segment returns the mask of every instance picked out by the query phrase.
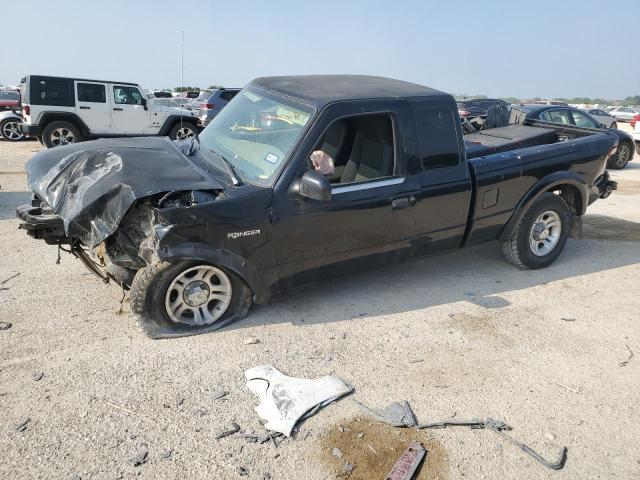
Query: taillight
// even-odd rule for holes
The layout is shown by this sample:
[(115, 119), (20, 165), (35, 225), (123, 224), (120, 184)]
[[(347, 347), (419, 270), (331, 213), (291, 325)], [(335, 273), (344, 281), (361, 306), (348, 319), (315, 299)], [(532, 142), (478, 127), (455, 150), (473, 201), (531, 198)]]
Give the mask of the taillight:
[(23, 108), (24, 114), (26, 115), (30, 115), (30, 106), (28, 105), (24, 105)]
[(636, 122), (640, 121), (640, 114), (636, 115), (635, 115), (630, 122), (631, 127), (634, 128), (635, 128)]
[(210, 109), (214, 109), (215, 105), (212, 103), (201, 103), (200, 106), (201, 109), (205, 109), (206, 110)]
[(470, 114), (470, 111), (466, 110), (459, 110), (459, 115), (462, 116), (466, 116)]

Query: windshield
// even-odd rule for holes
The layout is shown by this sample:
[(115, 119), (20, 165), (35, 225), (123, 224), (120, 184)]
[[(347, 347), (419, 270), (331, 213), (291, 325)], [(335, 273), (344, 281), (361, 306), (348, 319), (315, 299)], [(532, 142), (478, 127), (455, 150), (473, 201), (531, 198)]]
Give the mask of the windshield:
[(222, 155), (232, 164), (242, 181), (268, 186), (272, 185), (280, 168), (298, 140), (314, 112), (313, 107), (258, 90), (244, 89), (217, 115), (200, 135), (200, 151), (206, 156), (212, 152)]

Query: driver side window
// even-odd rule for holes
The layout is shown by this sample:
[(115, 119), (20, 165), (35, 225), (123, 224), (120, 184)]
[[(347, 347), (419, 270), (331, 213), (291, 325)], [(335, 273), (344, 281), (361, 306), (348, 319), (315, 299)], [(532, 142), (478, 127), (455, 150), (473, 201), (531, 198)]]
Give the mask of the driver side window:
[(590, 118), (586, 115), (582, 113), (577, 111), (573, 111), (572, 113), (576, 126), (583, 127), (594, 128), (598, 127), (597, 123)]
[(114, 94), (114, 103), (119, 104), (142, 105), (142, 96), (139, 91), (136, 87), (126, 86), (113, 86)]
[(386, 114), (370, 114), (350, 117), (338, 120), (332, 123), (316, 146), (309, 160), (309, 168), (317, 171), (328, 177), (332, 185), (337, 185), (361, 182), (387, 177), (394, 175), (396, 159), (394, 144), (393, 125), (390, 115)]

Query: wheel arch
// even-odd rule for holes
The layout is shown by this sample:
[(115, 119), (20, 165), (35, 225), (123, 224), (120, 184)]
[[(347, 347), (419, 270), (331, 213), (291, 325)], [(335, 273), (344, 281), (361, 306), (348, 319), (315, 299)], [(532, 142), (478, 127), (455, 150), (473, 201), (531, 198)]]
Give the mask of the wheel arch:
[(37, 123), (43, 130), (49, 124), (55, 121), (67, 121), (77, 127), (83, 136), (90, 136), (91, 132), (89, 128), (86, 124), (76, 113), (68, 112), (44, 112), (39, 118)]
[(578, 175), (571, 172), (555, 172), (539, 180), (523, 197), (517, 206), (513, 214), (502, 231), (499, 237), (499, 241), (505, 241), (510, 238), (522, 217), (533, 203), (543, 194), (547, 192), (557, 192), (565, 200), (572, 210), (573, 215), (580, 216), (585, 214), (588, 203), (589, 188), (585, 181)]
[(260, 304), (268, 303), (271, 297), (267, 283), (263, 277), (255, 267), (238, 254), (227, 249), (217, 248), (205, 244), (185, 242), (175, 246), (163, 246), (158, 249), (158, 258), (163, 261), (175, 261), (179, 260), (196, 261), (200, 261), (229, 270), (235, 274), (250, 288), (253, 293), (255, 303)]
[(197, 130), (197, 120), (192, 116), (173, 114), (168, 116), (165, 120), (158, 133), (158, 135), (163, 136), (167, 136), (172, 127), (177, 123), (181, 121), (185, 123), (189, 123), (193, 125)]

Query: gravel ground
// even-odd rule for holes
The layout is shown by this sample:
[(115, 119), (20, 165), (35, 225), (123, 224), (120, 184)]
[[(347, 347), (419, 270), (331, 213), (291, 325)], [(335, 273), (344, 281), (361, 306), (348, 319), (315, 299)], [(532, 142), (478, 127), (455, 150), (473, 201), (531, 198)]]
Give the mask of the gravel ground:
[[(347, 461), (355, 466), (349, 479), (382, 478), (410, 441), (420, 439), (430, 452), (419, 478), (565, 479), (640, 478), (640, 295), (640, 159), (612, 177), (620, 182), (620, 191), (590, 207), (582, 240), (570, 240), (556, 264), (539, 271), (520, 271), (505, 261), (496, 242), (322, 285), (285, 298), (269, 306), (254, 308), (246, 319), (217, 333), (157, 342), (139, 332), (126, 302), (120, 312), (121, 290), (100, 283), (69, 255), (56, 266), (56, 249), (26, 237), (13, 217), (15, 205), (28, 201), (23, 164), (40, 146), (35, 142), (0, 144), (0, 320), (14, 325), (0, 334), (0, 479), (53, 478), (189, 478), (320, 479), (337, 478)], [(254, 410), (257, 401), (244, 385), (243, 370), (266, 362), (293, 376), (313, 378), (333, 372), (356, 387), (354, 395), (329, 406), (302, 424), (297, 434), (280, 445), (247, 443), (239, 434), (218, 440), (214, 436), (236, 421), (244, 431), (265, 433)], [(565, 446), (569, 449), (567, 465), (560, 473), (547, 470), (490, 431), (455, 428), (419, 432), (393, 429), (364, 417), (353, 399), (378, 408), (394, 400), (409, 400), (420, 421), (491, 416), (513, 425), (512, 434), (551, 459)], [(136, 467), (135, 462), (146, 451), (146, 462)], [(333, 447), (341, 448), (341, 459), (331, 454)], [(215, 399), (221, 389), (229, 395)], [(244, 344), (252, 336), (260, 342)], [(29, 417), (26, 429), (17, 429)]]

